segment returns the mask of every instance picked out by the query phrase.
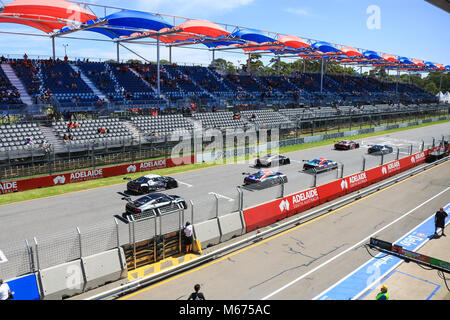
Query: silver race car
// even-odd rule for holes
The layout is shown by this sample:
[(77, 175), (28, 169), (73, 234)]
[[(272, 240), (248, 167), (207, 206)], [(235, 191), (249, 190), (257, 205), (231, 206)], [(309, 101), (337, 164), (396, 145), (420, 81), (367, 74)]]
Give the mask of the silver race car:
[(135, 215), (144, 214), (148, 216), (157, 215), (161, 215), (165, 213), (174, 211), (180, 209), (187, 209), (187, 205), (186, 201), (182, 198), (178, 196), (174, 195), (168, 195), (161, 193), (153, 193), (142, 197), (134, 201), (128, 199), (128, 203), (126, 205), (126, 211), (125, 215)]

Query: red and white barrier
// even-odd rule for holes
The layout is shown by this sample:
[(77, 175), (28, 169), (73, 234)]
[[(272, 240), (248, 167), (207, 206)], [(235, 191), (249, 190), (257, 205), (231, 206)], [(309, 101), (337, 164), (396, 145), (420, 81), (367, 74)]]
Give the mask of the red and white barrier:
[(90, 180), (110, 177), (128, 174), (130, 173), (141, 172), (159, 169), (172, 167), (180, 165), (193, 163), (193, 156), (186, 156), (186, 157), (163, 159), (140, 162), (124, 165), (78, 171), (56, 175), (4, 182), (0, 182), (0, 193), (2, 194), (25, 191), (40, 188), (44, 188), (53, 186)]
[(425, 162), (427, 154), (437, 149), (434, 148), (405, 157), (401, 159), (392, 161), (381, 166), (351, 175), (308, 190), (303, 191), (244, 210), (243, 213), (246, 225), (246, 232), (250, 232), (256, 229), (266, 226), (290, 216), (307, 210), (311, 208), (358, 190), (421, 164)]

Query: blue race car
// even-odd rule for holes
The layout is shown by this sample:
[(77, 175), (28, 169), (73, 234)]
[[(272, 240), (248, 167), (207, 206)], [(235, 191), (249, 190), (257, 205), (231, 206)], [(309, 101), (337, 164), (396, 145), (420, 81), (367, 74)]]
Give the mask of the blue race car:
[(284, 174), (279, 172), (275, 172), (270, 170), (261, 170), (244, 178), (244, 185), (258, 184), (277, 185), (275, 184), (287, 183), (288, 181), (287, 176)]
[(324, 158), (316, 158), (314, 159), (309, 161), (304, 164), (303, 169), (304, 171), (308, 171), (310, 170), (314, 172), (321, 172), (330, 170), (337, 169), (338, 165), (338, 163), (337, 162), (332, 160), (328, 160)]
[(374, 145), (368, 148), (368, 153), (371, 154), (371, 153), (384, 154), (392, 153), (393, 151), (393, 147), (386, 145)]

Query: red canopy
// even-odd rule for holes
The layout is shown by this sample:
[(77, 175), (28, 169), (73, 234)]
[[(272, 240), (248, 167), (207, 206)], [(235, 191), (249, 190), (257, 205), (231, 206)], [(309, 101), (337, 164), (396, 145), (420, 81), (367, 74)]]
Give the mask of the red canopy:
[(75, 22), (84, 23), (88, 21), (97, 19), (97, 17), (88, 11), (70, 2), (63, 0), (16, 0), (4, 6), (4, 11), (0, 14), (0, 22), (21, 24), (36, 28), (44, 32), (49, 33), (56, 29), (60, 29), (66, 25), (71, 25)]
[(389, 62), (399, 62), (399, 60), (392, 55), (390, 54), (385, 54), (381, 57), (383, 57), (383, 59)]
[(359, 51), (352, 47), (345, 47), (340, 50), (345, 53), (348, 57), (361, 56), (362, 56), (362, 52), (361, 54)]
[(301, 48), (306, 48), (311, 46), (307, 43), (307, 42), (300, 38), (296, 36), (283, 36), (278, 39), (278, 41), (287, 47), (298, 49)]
[(419, 66), (421, 67), (426, 65), (422, 62), (424, 61), (419, 60), (415, 59), (417, 60), (412, 60), (413, 64), (417, 65), (415, 66)]
[(212, 37), (217, 37), (230, 35), (230, 33), (216, 24), (205, 20), (189, 20), (175, 27), (177, 29), (183, 30), (184, 32), (207, 36)]

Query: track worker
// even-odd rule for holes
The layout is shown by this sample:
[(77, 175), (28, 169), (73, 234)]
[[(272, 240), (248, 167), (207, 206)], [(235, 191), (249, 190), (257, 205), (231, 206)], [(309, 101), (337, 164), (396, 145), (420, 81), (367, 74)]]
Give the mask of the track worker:
[(202, 292), (199, 292), (200, 288), (200, 285), (198, 284), (197, 283), (194, 287), (194, 291), (196, 292), (191, 293), (191, 294), (188, 299), (189, 300), (206, 300)]
[(5, 284), (1, 278), (0, 281), (0, 300), (8, 300), (12, 298), (12, 297), (9, 285), (6, 282)]
[(186, 225), (184, 229), (183, 228), (185, 239), (186, 249), (186, 253), (188, 253), (192, 251), (193, 245), (193, 226), (189, 223), (191, 222), (186, 222)]
[(435, 217), (435, 234), (437, 237), (437, 229), (440, 228), (442, 229), (442, 236), (446, 236), (444, 232), (445, 224), (445, 220), (448, 216), (448, 215), (444, 210), (442, 206), (439, 211), (436, 212)]
[(376, 297), (376, 300), (389, 300), (389, 295), (387, 286), (383, 285), (380, 290)]

